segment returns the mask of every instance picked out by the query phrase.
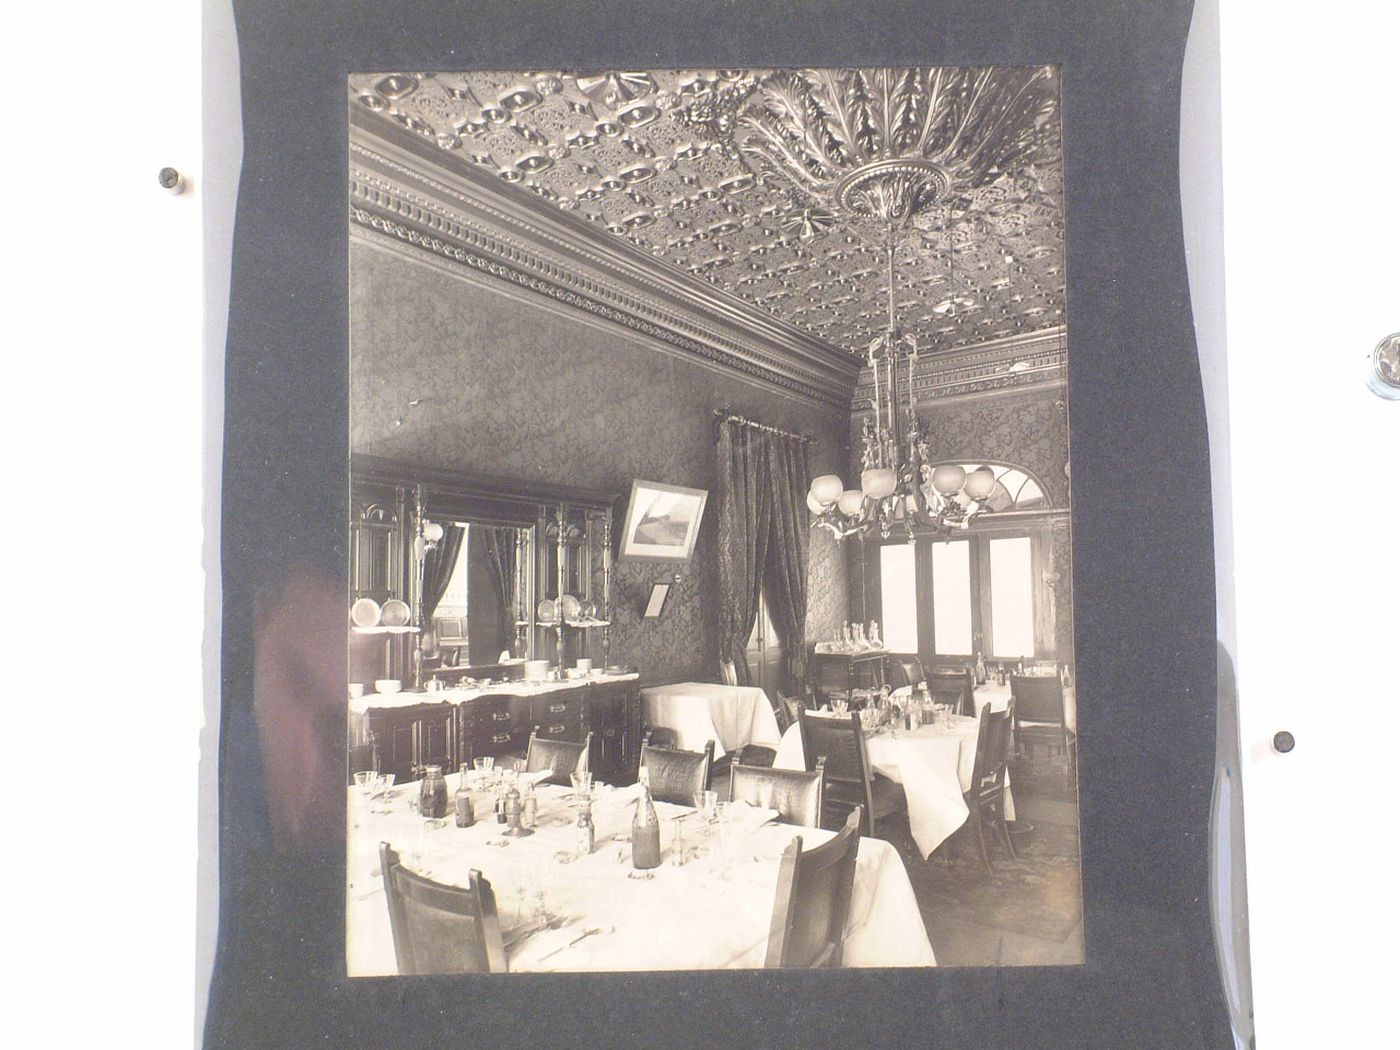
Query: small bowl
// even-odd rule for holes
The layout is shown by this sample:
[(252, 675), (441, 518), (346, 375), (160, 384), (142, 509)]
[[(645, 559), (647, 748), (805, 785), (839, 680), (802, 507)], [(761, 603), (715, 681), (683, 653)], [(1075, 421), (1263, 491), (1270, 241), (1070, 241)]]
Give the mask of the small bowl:
[(375, 689), (377, 693), (388, 695), (396, 694), (402, 690), (402, 681), (390, 679), (375, 680)]
[(357, 698), (363, 696), (364, 692), (364, 683), (355, 682), (347, 684), (350, 698)]

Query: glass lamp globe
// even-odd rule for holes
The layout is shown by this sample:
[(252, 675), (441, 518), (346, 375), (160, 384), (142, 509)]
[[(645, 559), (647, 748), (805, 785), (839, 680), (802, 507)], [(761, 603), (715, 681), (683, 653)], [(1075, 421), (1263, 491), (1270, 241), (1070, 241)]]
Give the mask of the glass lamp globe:
[(943, 464), (934, 469), (931, 482), (936, 491), (945, 496), (950, 496), (958, 492), (963, 486), (967, 476), (963, 467), (955, 464)]
[(860, 514), (864, 501), (864, 494), (859, 490), (847, 490), (841, 493), (837, 501), (838, 508), (843, 514), (853, 517)]
[(815, 515), (821, 515), (827, 508), (817, 499), (813, 493), (809, 491), (806, 497), (806, 503), (810, 512)]
[(818, 503), (825, 507), (837, 501), (843, 492), (844, 484), (839, 476), (831, 474), (816, 477), (811, 483), (810, 494)]
[(440, 542), (444, 534), (444, 529), (442, 525), (436, 522), (427, 522), (424, 527), (424, 536), (427, 541), (431, 543)]
[(866, 496), (877, 500), (882, 499), (892, 494), (896, 489), (897, 478), (894, 470), (890, 468), (870, 468), (863, 472), (861, 478), (861, 489)]
[(996, 483), (995, 475), (989, 467), (981, 466), (966, 476), (965, 489), (968, 496), (975, 500), (986, 499), (992, 492)]

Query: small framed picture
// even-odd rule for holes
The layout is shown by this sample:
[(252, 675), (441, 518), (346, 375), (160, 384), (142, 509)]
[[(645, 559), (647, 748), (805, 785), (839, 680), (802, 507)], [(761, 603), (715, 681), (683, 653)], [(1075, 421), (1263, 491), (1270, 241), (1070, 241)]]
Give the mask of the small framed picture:
[(691, 558), (707, 499), (707, 491), (635, 479), (623, 524), (619, 553), (619, 559), (661, 561), (685, 561)]
[(674, 584), (669, 581), (653, 583), (643, 611), (643, 619), (660, 619), (663, 615), (667, 600)]

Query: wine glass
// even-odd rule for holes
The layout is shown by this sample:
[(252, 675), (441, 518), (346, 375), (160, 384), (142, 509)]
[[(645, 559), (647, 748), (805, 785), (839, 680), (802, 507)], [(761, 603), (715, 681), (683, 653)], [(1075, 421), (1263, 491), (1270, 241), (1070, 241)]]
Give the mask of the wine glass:
[(718, 797), (717, 791), (712, 790), (694, 791), (693, 800), (697, 814), (706, 822), (711, 824), (715, 822)]

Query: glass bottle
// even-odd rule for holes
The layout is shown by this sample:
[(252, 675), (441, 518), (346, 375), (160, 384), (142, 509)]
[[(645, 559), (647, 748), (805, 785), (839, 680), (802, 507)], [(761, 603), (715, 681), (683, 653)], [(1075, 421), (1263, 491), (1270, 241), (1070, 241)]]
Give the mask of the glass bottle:
[(988, 679), (987, 668), (980, 650), (976, 653), (975, 672), (975, 684), (986, 684)]
[(454, 797), (456, 826), (460, 828), (474, 826), (475, 818), (469, 786), (469, 765), (464, 763), (460, 768), (458, 785)]
[(632, 825), (631, 840), (633, 866), (637, 869), (648, 869), (658, 867), (661, 861), (659, 820), (653, 802), (648, 781), (644, 777), (642, 781), (643, 797), (638, 801)]
[(521, 821), (523, 827), (527, 829), (534, 829), (537, 821), (538, 803), (533, 782), (527, 780), (523, 797)]
[(430, 765), (425, 768), (424, 777), (420, 785), (419, 810), (421, 816), (430, 819), (442, 819), (447, 815), (448, 800), (447, 785), (440, 766)]
[(594, 846), (594, 828), (591, 809), (591, 802), (585, 798), (579, 804), (579, 810), (575, 830), (575, 856), (581, 858), (591, 854)]

